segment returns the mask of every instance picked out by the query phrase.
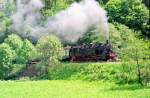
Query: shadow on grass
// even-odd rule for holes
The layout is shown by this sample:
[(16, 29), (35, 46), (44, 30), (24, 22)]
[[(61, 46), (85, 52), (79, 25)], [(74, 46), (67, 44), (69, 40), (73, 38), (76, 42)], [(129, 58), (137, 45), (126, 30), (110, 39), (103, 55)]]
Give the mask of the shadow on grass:
[(130, 84), (126, 85), (118, 85), (111, 88), (110, 90), (133, 90), (146, 89), (150, 89), (150, 86), (143, 86), (139, 84), (129, 85)]

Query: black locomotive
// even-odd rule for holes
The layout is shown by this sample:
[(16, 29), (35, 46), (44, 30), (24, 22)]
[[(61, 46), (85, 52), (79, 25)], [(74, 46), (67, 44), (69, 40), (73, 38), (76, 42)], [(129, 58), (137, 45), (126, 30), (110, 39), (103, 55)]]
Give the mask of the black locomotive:
[(101, 43), (89, 44), (75, 45), (68, 48), (69, 47), (65, 48), (66, 54), (65, 59), (64, 57), (63, 61), (69, 61), (73, 62), (80, 61), (116, 61), (116, 57), (117, 57), (115, 53), (112, 51), (111, 46), (108, 42), (107, 40), (105, 43)]

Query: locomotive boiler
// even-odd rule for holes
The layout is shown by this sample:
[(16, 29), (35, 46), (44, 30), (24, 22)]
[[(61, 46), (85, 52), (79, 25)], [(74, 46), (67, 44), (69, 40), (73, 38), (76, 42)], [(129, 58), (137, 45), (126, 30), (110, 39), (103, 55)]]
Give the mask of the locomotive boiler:
[(84, 61), (116, 61), (116, 59), (117, 55), (112, 51), (111, 46), (108, 41), (108, 40), (104, 43), (97, 43), (77, 45), (72, 46), (68, 48), (69, 47), (65, 48), (66, 55), (64, 59), (62, 60), (65, 61), (77, 62)]

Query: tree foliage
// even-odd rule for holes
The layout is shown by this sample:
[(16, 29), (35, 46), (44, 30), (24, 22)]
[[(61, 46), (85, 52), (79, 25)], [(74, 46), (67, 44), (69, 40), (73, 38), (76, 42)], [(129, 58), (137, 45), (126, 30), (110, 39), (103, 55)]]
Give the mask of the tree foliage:
[[(150, 71), (147, 65), (149, 64), (150, 54), (150, 44), (148, 39), (147, 41), (140, 38), (139, 37), (139, 36), (135, 31), (131, 30), (126, 26), (116, 23), (114, 24), (116, 25), (110, 24), (110, 36), (111, 34), (110, 40), (112, 44), (115, 51), (117, 52), (118, 58), (120, 58), (123, 63), (122, 65), (122, 69), (120, 73), (118, 75), (118, 79), (122, 83), (131, 83), (136, 82), (142, 84), (146, 84), (150, 82), (149, 78), (149, 74), (148, 74)], [(119, 78), (119, 77), (123, 77), (121, 78)], [(145, 69), (145, 73), (144, 71)]]
[(7, 35), (11, 32), (10, 28), (12, 23), (10, 18), (6, 16), (4, 12), (0, 11), (0, 43), (4, 41), (4, 37), (5, 39)]
[(13, 47), (11, 48), (17, 52), (18, 52), (18, 51), (22, 46), (23, 43), (21, 38), (17, 35), (15, 34), (10, 34), (12, 35), (8, 35), (8, 36), (5, 40), (4, 42), (8, 44), (9, 44), (10, 47)]
[(15, 60), (17, 63), (23, 63), (23, 64), (27, 62), (28, 60), (33, 58), (37, 53), (37, 51), (34, 45), (28, 40), (27, 39), (23, 40), (17, 35), (15, 34), (10, 34), (12, 35), (8, 35), (8, 36), (5, 40), (4, 42), (8, 44), (12, 49), (13, 50), (14, 50), (16, 55)]
[(67, 0), (44, 0), (45, 6), (41, 11), (41, 12), (43, 15), (43, 16), (47, 18), (48, 16), (52, 16), (56, 14), (58, 12), (62, 10), (63, 10), (68, 7), (69, 4)]
[(42, 60), (48, 64), (52, 63), (53, 62), (58, 61), (62, 56), (63, 50), (62, 45), (58, 38), (52, 35), (50, 36), (45, 36), (39, 39), (38, 44), (37, 42), (37, 46), (38, 52), (39, 52), (42, 59)]
[[(12, 34), (11, 35), (7, 35), (9, 36), (5, 39), (4, 43), (0, 44), (0, 78), (3, 79), (7, 77), (13, 73), (16, 72), (20, 71), (18, 70), (24, 67), (28, 60), (33, 59), (34, 59), (35, 56), (36, 58), (37, 52), (37, 51), (35, 47), (30, 41), (26, 39), (22, 40), (18, 35)], [(18, 68), (14, 68), (16, 67), (16, 64)]]
[(98, 32), (97, 29), (93, 28), (91, 28), (80, 38), (79, 38), (78, 42), (79, 44), (84, 43), (88, 43), (86, 44), (93, 43), (101, 43), (105, 41), (105, 36), (104, 38), (103, 34)]
[(3, 43), (3, 44), (0, 45), (0, 79), (4, 78), (4, 77), (8, 76), (9, 73), (12, 67), (12, 61), (14, 58), (14, 52), (8, 44)]
[(19, 50), (17, 58), (17, 62), (24, 63), (25, 63), (29, 60), (34, 58), (35, 56), (36, 58), (37, 52), (37, 51), (35, 47), (29, 40), (25, 39), (23, 42), (23, 44), (21, 48)]
[(149, 32), (150, 28), (149, 21), (149, 13), (148, 9), (143, 5), (145, 4), (142, 4), (140, 0), (109, 0), (109, 1), (106, 5), (106, 10), (108, 11), (109, 21), (112, 22), (118, 22), (126, 25), (136, 30), (141, 30), (143, 34), (147, 36), (148, 37), (150, 37), (150, 33)]

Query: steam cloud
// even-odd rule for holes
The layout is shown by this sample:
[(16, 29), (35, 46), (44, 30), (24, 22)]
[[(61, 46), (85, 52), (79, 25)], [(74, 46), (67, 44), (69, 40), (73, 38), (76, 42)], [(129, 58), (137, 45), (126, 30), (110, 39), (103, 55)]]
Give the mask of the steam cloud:
[(13, 26), (17, 32), (24, 37), (28, 36), (29, 37), (36, 40), (40, 38), (42, 36), (53, 34), (59, 37), (61, 40), (70, 42), (74, 42), (78, 40), (90, 27), (97, 27), (99, 30), (98, 34), (99, 33), (103, 34), (107, 40), (109, 37), (108, 25), (107, 20), (106, 13), (95, 0), (84, 0), (79, 3), (73, 3), (70, 7), (65, 10), (62, 11), (51, 17), (49, 17), (44, 27), (40, 25), (41, 21), (41, 16), (39, 12), (40, 9), (44, 6), (41, 1), (42, 0), (31, 0), (25, 4), (22, 3), (21, 0), (18, 0), (17, 3), (17, 10), (12, 17), (13, 21)]

